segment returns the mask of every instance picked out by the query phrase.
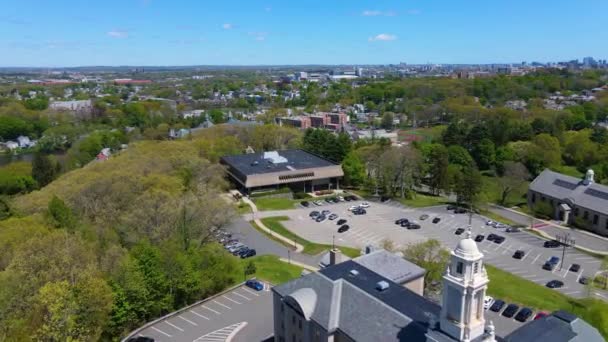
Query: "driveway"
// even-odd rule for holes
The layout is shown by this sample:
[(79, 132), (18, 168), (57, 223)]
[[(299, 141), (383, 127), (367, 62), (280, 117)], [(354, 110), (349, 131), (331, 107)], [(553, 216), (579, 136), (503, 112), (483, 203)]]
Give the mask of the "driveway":
[(161, 320), (139, 332), (138, 335), (151, 337), (158, 341), (195, 342), (226, 341), (230, 335), (234, 335), (231, 341), (261, 341), (273, 333), (273, 319), (272, 292), (266, 283), (264, 290), (258, 291), (242, 286), (221, 295), (209, 299), (195, 306), (181, 310), (167, 318)]
[[(337, 233), (336, 221), (326, 221), (319, 223), (312, 221), (307, 214), (314, 208), (304, 208), (271, 213), (275, 215), (284, 215), (291, 218), (284, 223), (286, 227), (303, 238), (320, 243), (331, 243), (334, 237), (336, 244), (359, 248), (369, 245), (380, 245), (384, 239), (392, 241), (396, 248), (404, 247), (409, 244), (433, 238), (441, 242), (444, 247), (451, 249), (464, 237), (455, 234), (456, 228), (466, 228), (468, 224), (468, 215), (458, 215), (446, 210), (446, 206), (441, 206), (418, 209), (406, 208), (396, 202), (390, 202), (385, 204), (373, 202), (367, 210), (367, 215), (354, 216), (347, 208), (355, 203), (347, 203), (329, 204), (315, 209), (327, 209), (348, 220), (351, 229), (344, 233)], [(559, 266), (552, 271), (543, 270), (541, 265), (553, 255), (562, 259), (562, 248), (551, 249), (542, 247), (545, 240), (525, 232), (507, 233), (502, 229), (493, 228), (485, 224), (486, 219), (478, 215), (474, 215), (472, 221), (473, 236), (482, 235), (486, 237), (491, 233), (506, 237), (503, 243), (497, 244), (485, 239), (478, 243), (479, 249), (484, 253), (486, 262), (503, 270), (544, 286), (550, 280), (562, 280), (565, 286), (557, 290), (574, 297), (587, 297), (584, 285), (577, 283), (581, 275), (594, 275), (598, 270), (602, 260), (570, 248), (565, 251), (563, 267)], [(397, 218), (405, 218), (418, 221), (422, 228), (418, 230), (408, 230), (393, 223)], [(520, 261), (511, 256), (517, 250), (523, 250), (526, 254)], [(580, 272), (572, 272), (568, 269), (574, 262), (581, 266)], [(423, 222), (418, 218), (424, 213), (431, 216)], [(431, 221), (433, 217), (440, 217), (441, 221), (435, 225)]]

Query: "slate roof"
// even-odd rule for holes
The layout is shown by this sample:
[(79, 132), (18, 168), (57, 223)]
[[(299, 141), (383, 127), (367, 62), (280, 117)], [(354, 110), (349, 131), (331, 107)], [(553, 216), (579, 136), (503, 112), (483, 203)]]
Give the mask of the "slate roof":
[(558, 199), (571, 201), (574, 205), (592, 210), (604, 214), (608, 215), (608, 186), (595, 183), (585, 185), (581, 179), (565, 175), (546, 169), (528, 186), (530, 190)]
[(278, 151), (279, 155), (287, 159), (287, 163), (282, 163), (274, 164), (264, 159), (264, 153), (243, 154), (237, 155), (225, 156), (221, 158), (222, 161), (235, 169), (244, 175), (249, 175), (269, 173), (285, 171), (292, 171), (332, 166), (338, 165), (337, 164), (310, 153), (303, 150), (294, 149), (292, 150), (284, 150)]
[(533, 320), (505, 337), (505, 341), (509, 342), (528, 341), (574, 342), (603, 342), (604, 340), (598, 330), (579, 318), (569, 313), (562, 311), (558, 311), (541, 319)]
[(412, 263), (393, 253), (391, 253), (383, 249), (379, 249), (370, 253), (369, 253), (356, 258), (353, 261), (397, 283), (402, 284), (421, 277), (425, 275), (426, 270)]
[[(285, 297), (302, 288), (310, 288), (315, 291), (317, 295), (316, 306), (310, 318), (330, 332), (338, 330), (355, 340), (360, 341), (427, 341), (428, 325), (429, 318), (432, 314), (437, 320), (441, 310), (440, 306), (351, 260), (350, 260), (310, 274), (273, 288), (274, 292)], [(388, 289), (382, 291), (376, 290), (376, 284), (381, 281), (386, 281), (389, 285)], [(450, 338), (445, 336), (441, 341), (454, 341)], [(356, 270), (358, 274), (352, 275), (350, 270)]]

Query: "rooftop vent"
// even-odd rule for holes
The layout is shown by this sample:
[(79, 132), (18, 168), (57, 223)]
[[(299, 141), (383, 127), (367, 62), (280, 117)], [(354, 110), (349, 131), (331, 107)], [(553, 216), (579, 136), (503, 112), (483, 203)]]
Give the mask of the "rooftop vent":
[(253, 161), (251, 164), (251, 166), (256, 166), (260, 163), (257, 161)]
[(274, 164), (285, 163), (288, 161), (285, 157), (280, 156), (278, 152), (276, 151), (267, 151), (269, 152), (264, 152), (263, 157), (263, 159), (267, 160), (272, 163)]
[(387, 290), (389, 287), (389, 283), (385, 281), (379, 281), (376, 285), (376, 289), (381, 292)]
[(358, 271), (354, 269), (350, 270), (349, 272), (351, 276), (355, 276), (359, 275), (359, 271)]

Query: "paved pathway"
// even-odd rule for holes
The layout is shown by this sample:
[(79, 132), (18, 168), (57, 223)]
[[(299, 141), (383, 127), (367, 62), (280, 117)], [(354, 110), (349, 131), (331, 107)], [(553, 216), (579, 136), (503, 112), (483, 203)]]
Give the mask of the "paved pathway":
[(534, 229), (550, 238), (554, 238), (559, 235), (569, 234), (571, 238), (575, 240), (577, 246), (584, 250), (587, 250), (593, 253), (608, 255), (608, 238), (603, 237), (584, 231), (562, 226), (549, 221), (536, 219), (526, 214), (511, 209), (498, 206), (491, 206), (489, 210), (512, 221), (529, 227), (532, 223)]

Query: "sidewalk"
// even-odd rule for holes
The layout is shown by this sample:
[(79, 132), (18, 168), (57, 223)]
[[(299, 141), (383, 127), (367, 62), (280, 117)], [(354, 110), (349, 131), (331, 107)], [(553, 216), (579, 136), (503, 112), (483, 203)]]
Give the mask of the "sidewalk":
[(608, 238), (603, 237), (583, 230), (573, 229), (569, 227), (562, 226), (553, 222), (539, 219), (513, 209), (503, 207), (496, 205), (491, 205), (489, 210), (499, 215), (525, 226), (530, 227), (541, 235), (549, 239), (556, 239), (556, 236), (567, 234), (576, 241), (575, 248), (592, 253), (608, 256)]
[[(295, 247), (295, 252), (300, 253), (303, 251), (304, 247), (300, 244), (290, 239), (276, 233), (264, 225), (264, 223), (259, 219), (258, 210), (257, 206), (247, 197), (242, 197), (241, 200), (250, 206), (252, 210), (252, 216), (253, 220), (259, 228), (273, 237)], [(231, 195), (236, 193), (241, 194), (236, 190), (231, 190)]]

